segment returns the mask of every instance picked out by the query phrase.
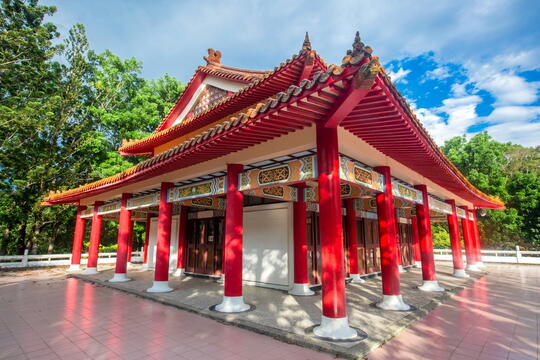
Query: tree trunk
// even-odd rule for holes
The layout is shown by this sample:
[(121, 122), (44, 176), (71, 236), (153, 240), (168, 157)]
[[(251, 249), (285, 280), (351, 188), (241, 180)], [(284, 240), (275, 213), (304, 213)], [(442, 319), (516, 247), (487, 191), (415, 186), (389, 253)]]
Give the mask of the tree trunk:
[(23, 223), (19, 225), (19, 236), (17, 244), (17, 255), (23, 255), (24, 253), (25, 248), (26, 244), (26, 233), (27, 223), (26, 218)]

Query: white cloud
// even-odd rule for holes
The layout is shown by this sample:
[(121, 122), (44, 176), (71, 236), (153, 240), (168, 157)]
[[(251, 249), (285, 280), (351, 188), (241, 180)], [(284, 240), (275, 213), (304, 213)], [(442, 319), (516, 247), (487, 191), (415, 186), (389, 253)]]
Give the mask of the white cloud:
[(485, 90), (492, 94), (496, 101), (496, 105), (523, 105), (530, 104), (536, 101), (538, 97), (538, 91), (540, 83), (536, 82), (528, 82), (522, 77), (515, 74), (516, 69), (499, 69), (491, 63), (486, 63), (481, 65), (472, 64), (468, 64), (468, 73), (470, 80), (477, 88)]
[(425, 74), (427, 79), (438, 80), (443, 80), (450, 77), (451, 76), (449, 68), (445, 66), (439, 66), (433, 70), (429, 71)]
[(453, 137), (465, 134), (469, 128), (477, 122), (478, 118), (476, 111), (476, 107), (482, 100), (478, 95), (471, 95), (467, 96), (445, 99), (442, 106), (437, 108), (431, 109), (420, 108), (415, 111), (418, 117), (437, 144), (442, 144), (447, 140)]
[(540, 122), (515, 121), (517, 122), (509, 122), (497, 124), (484, 129), (496, 140), (502, 142), (510, 142), (520, 144), (524, 146), (536, 147), (540, 145)]
[[(540, 116), (540, 106), (502, 106), (494, 109), (491, 114), (485, 117), (485, 121), (492, 124), (499, 124), (506, 123), (507, 125), (511, 125), (511, 123), (518, 122), (530, 121), (534, 120)], [(540, 124), (535, 124), (539, 127), (540, 127)]]
[[(45, 4), (56, 4), (59, 12), (51, 20), (61, 23), (63, 30), (78, 21), (86, 25), (93, 47), (100, 49), (110, 48), (115, 53), (137, 57), (145, 63), (145, 73), (159, 76), (166, 72), (187, 80), (195, 67), (200, 64), (206, 48), (213, 47), (222, 51), (224, 62), (229, 65), (272, 68), (299, 49), (302, 43), (304, 31), (309, 30), (313, 46), (331, 63), (339, 62), (351, 45), (356, 30), (360, 31), (363, 40), (374, 48), (374, 53), (384, 62), (408, 56), (413, 57), (432, 50), (445, 62), (462, 63), (466, 60), (478, 63), (500, 56), (501, 61), (524, 67), (536, 67), (540, 62), (540, 29), (537, 25), (540, 2), (531, 0), (524, 4), (520, 1), (486, 0), (467, 2), (444, 0), (434, 2), (429, 0), (373, 2), (368, 6), (356, 0), (344, 0), (337, 2), (307, 0), (294, 2), (283, 0), (263, 2), (250, 2), (235, 0), (224, 2), (183, 1), (179, 2), (162, 1), (143, 3), (134, 6), (128, 1), (95, 1), (90, 4), (68, 0), (44, 0)], [(511, 58), (511, 52), (520, 56)], [(380, 25), (383, 16), (385, 26)]]
[(401, 67), (396, 71), (398, 72), (390, 71), (389, 71), (387, 75), (391, 78), (394, 83), (407, 83), (406, 76), (412, 71), (410, 70), (406, 70)]

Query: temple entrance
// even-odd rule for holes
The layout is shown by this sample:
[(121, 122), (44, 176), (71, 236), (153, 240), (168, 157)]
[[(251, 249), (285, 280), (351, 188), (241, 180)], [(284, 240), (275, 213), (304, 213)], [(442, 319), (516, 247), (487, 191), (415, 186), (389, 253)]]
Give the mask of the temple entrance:
[(380, 271), (380, 257), (379, 236), (379, 232), (377, 220), (362, 218), (362, 226), (357, 227), (361, 233), (361, 237), (363, 240), (358, 243), (359, 249), (362, 245), (364, 248), (364, 268), (365, 273), (371, 273)]
[(224, 217), (213, 217), (202, 219), (189, 219), (187, 229), (187, 240), (188, 244), (187, 249), (187, 259), (186, 272), (219, 276), (222, 270), (222, 256), (224, 232)]
[(398, 229), (400, 242), (400, 246), (402, 259), (402, 265), (405, 266), (413, 265), (414, 261), (413, 245), (412, 240), (412, 233), (411, 224), (403, 223), (398, 223)]
[(308, 275), (310, 284), (319, 284), (321, 279), (320, 262), (320, 247), (319, 224), (319, 218), (318, 213), (312, 212), (308, 212), (307, 220), (307, 224), (308, 258)]

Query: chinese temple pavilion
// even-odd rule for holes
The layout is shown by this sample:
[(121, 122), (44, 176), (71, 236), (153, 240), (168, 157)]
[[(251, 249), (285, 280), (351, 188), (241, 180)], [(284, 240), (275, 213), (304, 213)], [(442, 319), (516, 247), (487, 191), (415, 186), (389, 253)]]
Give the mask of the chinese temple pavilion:
[[(156, 130), (146, 138), (125, 142), (118, 151), (124, 155), (141, 155), (148, 159), (116, 175), (66, 191), (50, 194), (45, 205), (73, 204), (78, 207), (74, 237), (71, 270), (79, 270), (86, 218), (92, 220), (86, 274), (96, 273), (102, 220), (119, 221), (116, 269), (112, 282), (129, 281), (127, 267), (133, 221), (146, 221), (144, 261), (149, 271), (154, 271), (154, 283), (149, 292), (170, 292), (169, 277), (196, 274), (220, 277), (224, 282), (224, 299), (214, 309), (223, 312), (241, 312), (249, 309), (242, 295), (243, 285), (254, 285), (286, 290), (294, 296), (313, 296), (310, 286), (320, 284), (322, 288), (322, 320), (313, 333), (325, 339), (352, 339), (358, 335), (349, 325), (346, 310), (346, 279), (359, 283), (369, 274), (380, 273), (382, 277), (382, 296), (377, 306), (386, 310), (406, 310), (410, 307), (400, 295), (400, 272), (406, 266), (421, 266), (423, 282), (418, 291), (444, 291), (437, 282), (430, 225), (431, 221), (448, 221), (453, 254), (454, 277), (468, 277), (466, 271), (476, 271), (482, 266), (476, 208), (500, 209), (505, 205), (475, 188), (445, 156), (430, 137), (368, 46), (362, 43), (357, 32), (352, 48), (338, 65), (328, 65), (312, 48), (307, 35), (300, 52), (270, 71), (247, 70), (221, 64), (221, 52), (209, 49), (205, 66), (199, 66), (183, 93)], [(463, 236), (466, 255), (466, 268), (461, 257), (460, 231)]]

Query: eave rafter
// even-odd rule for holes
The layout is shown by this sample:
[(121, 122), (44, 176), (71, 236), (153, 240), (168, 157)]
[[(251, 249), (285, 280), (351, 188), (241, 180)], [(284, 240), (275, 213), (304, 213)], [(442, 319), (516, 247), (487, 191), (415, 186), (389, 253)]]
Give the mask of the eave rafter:
[(339, 125), (343, 119), (347, 117), (358, 104), (371, 90), (374, 84), (375, 79), (381, 68), (377, 58), (376, 57), (369, 60), (365, 58), (360, 67), (352, 77), (350, 81), (347, 89), (335, 106), (330, 112), (325, 121), (325, 127), (331, 128)]
[[(478, 206), (499, 208), (502, 204), (479, 191), (453, 166), (431, 139), (386, 75), (376, 57), (371, 58), (371, 50), (363, 45), (357, 36), (353, 48), (344, 59), (342, 66), (330, 65), (325, 72), (319, 71), (309, 78), (311, 71), (320, 66), (318, 56), (313, 57), (313, 62), (308, 58), (315, 53), (310, 49), (303, 49), (300, 54), (304, 60), (286, 64), (300, 77), (277, 71), (273, 75), (274, 85), (278, 87), (293, 83), (286, 91), (275, 93), (241, 113), (230, 113), (223, 119), (215, 119), (219, 124), (171, 149), (111, 178), (71, 190), (64, 194), (53, 195), (47, 200), (49, 204), (62, 203), (74, 203), (79, 199), (205, 161), (223, 156), (292, 132), (322, 121), (326, 127), (342, 126), (386, 155), (393, 158), (454, 193)], [(226, 112), (226, 106), (211, 111)], [(250, 89), (256, 94), (258, 90), (254, 84)], [(180, 133), (170, 133), (171, 138), (178, 137)], [(200, 122), (191, 126), (201, 126)]]

